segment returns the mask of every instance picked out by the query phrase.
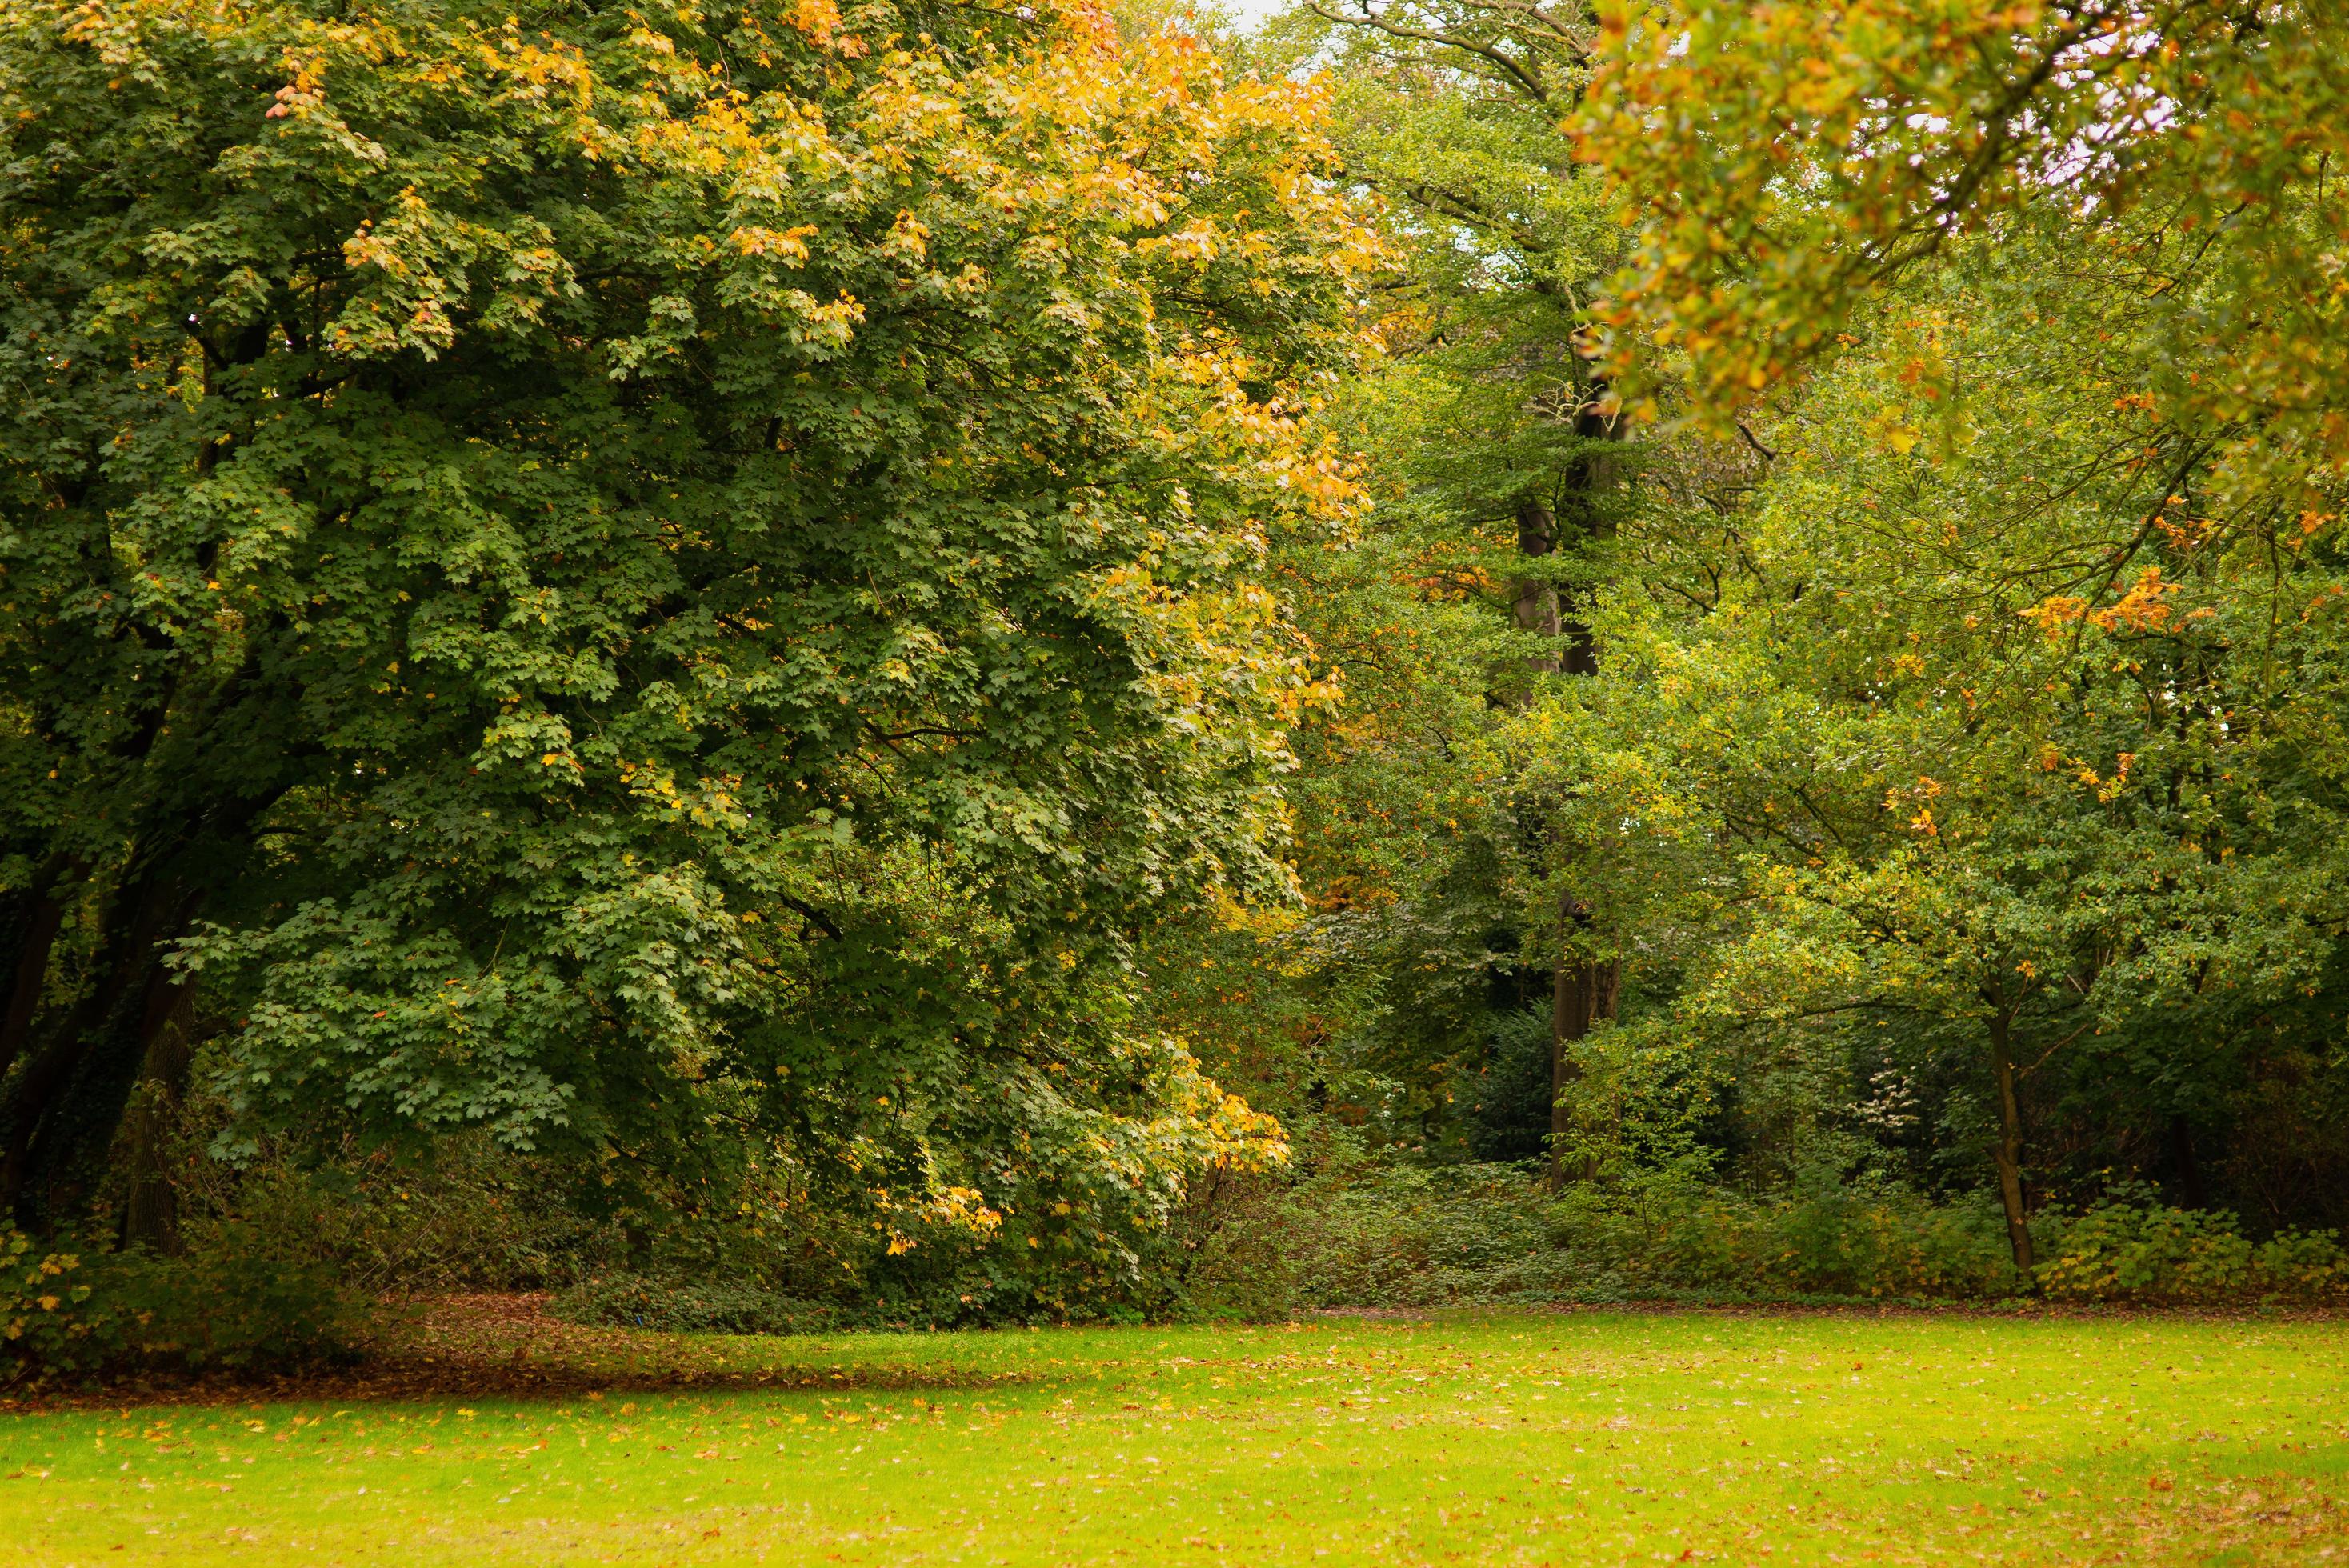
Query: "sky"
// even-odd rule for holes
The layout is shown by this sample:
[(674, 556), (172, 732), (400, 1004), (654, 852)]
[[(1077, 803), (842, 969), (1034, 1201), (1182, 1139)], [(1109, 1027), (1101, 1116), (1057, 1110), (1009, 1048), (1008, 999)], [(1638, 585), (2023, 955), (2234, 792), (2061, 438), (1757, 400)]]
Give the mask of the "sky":
[(1259, 23), (1282, 6), (1287, 0), (1207, 0), (1207, 3), (1226, 13), (1244, 28), (1253, 30)]

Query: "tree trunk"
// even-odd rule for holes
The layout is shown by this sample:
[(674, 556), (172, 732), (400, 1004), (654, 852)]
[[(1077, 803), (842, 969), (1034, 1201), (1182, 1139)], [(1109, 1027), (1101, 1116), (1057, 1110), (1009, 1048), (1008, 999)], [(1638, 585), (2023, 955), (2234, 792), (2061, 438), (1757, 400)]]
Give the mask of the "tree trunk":
[[(1614, 1017), (1621, 975), (1620, 963), (1562, 957), (1554, 974), (1551, 1069), (1552, 1093), (1550, 1181), (1555, 1189), (1568, 1181), (1563, 1148), (1572, 1130), (1570, 1114), (1561, 1102), (1563, 1092), (1579, 1071), (1571, 1056), (1572, 1046), (1588, 1037), (1596, 1023)], [(1588, 916), (1581, 907), (1568, 899), (1561, 909), (1562, 923), (1568, 929)], [(1586, 1165), (1578, 1174), (1587, 1181), (1594, 1172)]]
[[(1528, 656), (1526, 664), (1533, 674), (1557, 673), (1561, 664), (1556, 643), (1561, 627), (1559, 597), (1555, 584), (1545, 578), (1525, 577), (1512, 582), (1513, 620), (1516, 627), (1546, 638), (1548, 652)], [(1551, 511), (1538, 500), (1529, 498), (1520, 501), (1516, 514), (1518, 553), (1529, 557), (1547, 557), (1554, 552), (1557, 543), (1557, 525)]]
[(101, 1175), (138, 1071), (185, 1000), (182, 978), (162, 964), (162, 947), (182, 933), (195, 903), (189, 890), (168, 873), (150, 872), (118, 890), (95, 956), (98, 979), (79, 1002), (57, 1021), (16, 1079), (5, 1112), (5, 1148), (0, 1151), (0, 1212), (13, 1208), (20, 1222), (37, 1232), (76, 1207)]
[[(1575, 529), (1586, 542), (1611, 537), (1615, 522), (1602, 498), (1616, 486), (1617, 462), (1605, 447), (1588, 447), (1573, 466), (1570, 491)], [(1577, 593), (1561, 595), (1562, 629), (1566, 641), (1559, 667), (1567, 674), (1597, 675), (1599, 668), (1599, 652), (1595, 635), (1580, 616)], [(1624, 435), (1622, 419), (1598, 412), (1598, 401), (1606, 392), (1605, 382), (1594, 383), (1592, 399), (1585, 404), (1576, 418), (1576, 434), (1588, 443), (1613, 443)]]
[[(1552, 1094), (1550, 1181), (1557, 1187), (1568, 1179), (1562, 1150), (1570, 1130), (1570, 1116), (1557, 1102), (1576, 1071), (1570, 1050), (1599, 1022), (1616, 1017), (1622, 968), (1619, 960), (1599, 961), (1574, 955), (1573, 932), (1588, 929), (1589, 913), (1586, 905), (1569, 896), (1561, 903), (1561, 952), (1554, 975), (1551, 1070)], [(1597, 539), (1611, 532), (1612, 523), (1599, 497), (1615, 483), (1615, 462), (1601, 451), (1587, 450), (1573, 464), (1568, 494), (1576, 515), (1574, 522), (1584, 539)], [(1596, 676), (1599, 667), (1596, 637), (1578, 614), (1578, 594), (1551, 589), (1552, 629), (1565, 638), (1559, 657), (1547, 667), (1570, 675)], [(1576, 418), (1576, 434), (1589, 441), (1613, 441), (1621, 436), (1620, 421), (1599, 414), (1596, 402), (1606, 387), (1599, 382)], [(1548, 537), (1555, 542), (1559, 530), (1551, 521)], [(1524, 549), (1525, 527), (1520, 511), (1520, 549)], [(1587, 1181), (1593, 1173), (1587, 1166), (1579, 1174)]]
[(124, 1243), (144, 1245), (163, 1255), (177, 1256), (182, 1250), (178, 1223), (178, 1193), (169, 1161), (192, 1055), (195, 1034), (191, 988), (176, 985), (173, 1004), (148, 1046), (123, 1120), (120, 1141), (129, 1179), (122, 1225)]
[[(85, 988), (61, 1014), (42, 1015), (37, 989), (27, 1003), (24, 987), (37, 966), (45, 976), (49, 954), (21, 940), (5, 1021), (15, 1020), (19, 1002), (26, 1005), (23, 1046), (0, 1107), (0, 1211), (36, 1233), (76, 1222), (101, 1181), (141, 1078), (160, 1080), (174, 1097), (186, 1070), (191, 986), (163, 961), (171, 945), (186, 934), (224, 860), (243, 851), (253, 829), (290, 785), (277, 780), (247, 795), (192, 789), (146, 814), (105, 899)], [(144, 1198), (132, 1194), (149, 1239), (167, 1245), (171, 1219), (160, 1209), (171, 1196), (150, 1184)], [(76, 885), (95, 873), (69, 857), (57, 865), (49, 891), (61, 906), (85, 895)]]
[(2168, 1129), (2172, 1161), (2184, 1206), (2194, 1211), (2209, 1208), (2209, 1197), (2194, 1145), (2190, 1125), (2183, 1113), (2173, 1113)]
[(47, 979), (51, 954), (67, 907), (67, 896), (81, 874), (80, 863), (61, 853), (52, 855), (22, 895), (20, 916), (10, 923), (16, 949), (4, 1003), (0, 1007), (0, 1077), (5, 1077), (26, 1044)]
[(1993, 1070), (2000, 1109), (2001, 1131), (1996, 1160), (2001, 1193), (2014, 1264), (2028, 1276), (2034, 1264), (2032, 1241), (2027, 1225), (2022, 1182), (2023, 1135), (2010, 1039), (2011, 1016), (2003, 1011), (1993, 1012), (1989, 1022)]

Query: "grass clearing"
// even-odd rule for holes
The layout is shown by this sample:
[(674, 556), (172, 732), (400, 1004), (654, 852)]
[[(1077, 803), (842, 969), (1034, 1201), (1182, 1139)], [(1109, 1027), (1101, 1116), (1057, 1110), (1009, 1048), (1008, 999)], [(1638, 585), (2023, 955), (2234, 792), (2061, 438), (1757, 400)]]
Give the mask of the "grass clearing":
[[(57, 1409), (0, 1418), (0, 1560), (27, 1563), (1181, 1563), (1730, 1562), (2349, 1563), (2349, 1336), (2339, 1323), (2243, 1319), (1589, 1314), (1320, 1321), (1283, 1328), (1187, 1327), (747, 1340), (569, 1335), (522, 1349), (555, 1381), (544, 1392), (368, 1398), (364, 1386), (279, 1400)], [(679, 1366), (715, 1383), (655, 1388), (646, 1379)], [(499, 1349), (494, 1332), (470, 1346), (484, 1367)]]

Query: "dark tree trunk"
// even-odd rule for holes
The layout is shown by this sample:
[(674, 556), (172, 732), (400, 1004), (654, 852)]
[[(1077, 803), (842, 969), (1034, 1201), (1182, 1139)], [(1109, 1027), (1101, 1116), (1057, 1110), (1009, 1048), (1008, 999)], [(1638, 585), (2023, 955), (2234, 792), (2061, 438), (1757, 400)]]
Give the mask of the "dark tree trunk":
[(181, 978), (162, 963), (163, 948), (184, 931), (195, 900), (177, 877), (151, 870), (118, 890), (105, 923), (89, 991), (50, 1028), (18, 1076), (0, 1122), (5, 1132), (5, 1150), (0, 1150), (0, 1208), (10, 1209), (30, 1229), (45, 1230), (79, 1206), (101, 1176), (133, 1085), (185, 999)]
[[(84, 985), (70, 1006), (43, 1016), (36, 981), (18, 1057), (0, 1106), (0, 1208), (31, 1231), (47, 1231), (82, 1218), (105, 1173), (137, 1084), (152, 1079), (166, 1100), (176, 1097), (186, 1072), (191, 992), (181, 975), (164, 962), (173, 944), (189, 931), (207, 889), (230, 879), (254, 828), (289, 785), (283, 779), (243, 796), (186, 786), (182, 775), (159, 763), (158, 772), (178, 779), (171, 799), (150, 805), (110, 883)], [(146, 1240), (169, 1245), (171, 1194), (134, 1166), (132, 1202)], [(21, 940), (6, 1018), (14, 1019), (26, 974), (49, 967), (49, 954)], [(98, 873), (77, 861), (67, 861), (49, 891), (60, 904), (86, 895), (77, 885)], [(133, 1159), (161, 1145), (133, 1129)]]
[[(1561, 903), (1560, 956), (1554, 975), (1551, 1065), (1551, 1181), (1561, 1186), (1568, 1178), (1563, 1156), (1564, 1141), (1570, 1132), (1570, 1117), (1558, 1100), (1577, 1070), (1571, 1050), (1598, 1023), (1616, 1017), (1622, 975), (1620, 960), (1598, 960), (1578, 955), (1575, 934), (1589, 930), (1588, 907), (1568, 895)], [(1614, 459), (1601, 449), (1588, 449), (1574, 461), (1566, 495), (1573, 524), (1584, 541), (1605, 537), (1613, 527), (1603, 498), (1617, 480)], [(1551, 629), (1565, 638), (1559, 657), (1547, 667), (1570, 675), (1595, 676), (1599, 668), (1597, 639), (1578, 612), (1578, 593), (1550, 589)], [(1576, 433), (1589, 442), (1613, 441), (1622, 435), (1619, 420), (1599, 414), (1596, 403), (1606, 388), (1599, 383), (1576, 418)], [(1554, 548), (1560, 529), (1544, 514)], [(1525, 513), (1520, 510), (1520, 550), (1526, 548)]]
[[(1545, 638), (1547, 651), (1527, 657), (1528, 669), (1537, 674), (1558, 672), (1561, 661), (1555, 643), (1561, 631), (1559, 594), (1554, 583), (1542, 577), (1523, 577), (1512, 582), (1513, 620), (1516, 627)], [(1552, 555), (1557, 546), (1557, 523), (1551, 511), (1539, 501), (1529, 497), (1519, 503), (1516, 515), (1517, 546), (1520, 555), (1537, 558)]]
[[(1613, 531), (1613, 521), (1602, 498), (1615, 487), (1616, 461), (1603, 449), (1587, 449), (1575, 462), (1571, 493), (1578, 532), (1587, 541), (1609, 537)], [(1578, 614), (1578, 595), (1569, 592), (1561, 600), (1566, 644), (1560, 666), (1568, 674), (1596, 675), (1599, 669), (1599, 651), (1595, 635)], [(1621, 420), (1599, 414), (1594, 404), (1586, 404), (1576, 421), (1576, 433), (1588, 442), (1610, 442), (1621, 438)]]
[(175, 1256), (182, 1251), (179, 1227), (178, 1189), (171, 1167), (171, 1145), (193, 1053), (194, 1035), (193, 993), (190, 988), (179, 985), (175, 1001), (161, 1026), (154, 1034), (139, 1070), (122, 1122), (120, 1140), (128, 1179), (122, 1230), (125, 1243), (142, 1244), (163, 1255)]
[(15, 963), (8, 972), (5, 1004), (0, 1004), (0, 1078), (4, 1078), (17, 1059), (29, 1038), (47, 978), (53, 949), (74, 886), (78, 882), (82, 869), (79, 862), (61, 853), (51, 855), (16, 902), (4, 935), (14, 942)]
[(2203, 1210), (2209, 1206), (2208, 1193), (2197, 1155), (2190, 1126), (2183, 1113), (2171, 1116), (2168, 1130), (2171, 1158), (2183, 1203), (2188, 1209)]
[(1993, 1013), (1989, 1023), (1992, 1064), (2000, 1116), (2000, 1137), (1995, 1156), (2001, 1195), (2015, 1266), (2028, 1275), (2035, 1262), (2028, 1227), (2022, 1181), (2023, 1139), (2010, 1037), (2011, 1016), (2002, 1010)]
[[(1588, 1037), (1595, 1024), (1615, 1016), (1621, 976), (1620, 962), (1563, 958), (1556, 970), (1553, 990), (1551, 1083), (1552, 1095), (1550, 1176), (1553, 1186), (1562, 1186), (1568, 1178), (1563, 1150), (1571, 1129), (1570, 1114), (1561, 1102), (1564, 1091), (1579, 1070), (1570, 1056), (1574, 1045)], [(1570, 900), (1561, 911), (1562, 921), (1569, 930), (1588, 914)], [(1587, 1180), (1593, 1174), (1587, 1167), (1576, 1174)]]

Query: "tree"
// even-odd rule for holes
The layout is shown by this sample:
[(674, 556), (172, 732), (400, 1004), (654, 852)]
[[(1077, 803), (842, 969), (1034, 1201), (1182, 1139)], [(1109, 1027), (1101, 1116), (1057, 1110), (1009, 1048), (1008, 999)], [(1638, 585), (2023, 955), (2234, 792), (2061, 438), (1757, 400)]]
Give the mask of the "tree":
[[(1710, 418), (1728, 417), (1839, 344), (1844, 325), (1879, 291), (1966, 233), (1994, 232), (2017, 216), (2061, 209), (2106, 253), (2112, 280), (2134, 303), (2120, 326), (2143, 350), (2137, 409), (2147, 427), (2192, 429), (2219, 443), (2210, 455), (2230, 497), (2323, 516), (2349, 460), (2349, 432), (2340, 418), (2349, 375), (2333, 253), (2347, 222), (2334, 165), (2348, 148), (2349, 76), (2335, 20), (2324, 7), (2207, 0), (2087, 0), (1991, 8), (1928, 0), (1869, 0), (1832, 8), (1779, 4), (1613, 6), (1584, 125), (1587, 151), (1650, 199), (1637, 256), (1609, 305), (1613, 319), (1683, 355)], [(1635, 340), (1625, 338), (1616, 359), (1628, 369)]]
[(2200, 1186), (2189, 1122), (2210, 1116), (2300, 1002), (2326, 989), (2344, 922), (2341, 804), (2330, 737), (2338, 710), (2340, 551), (2271, 509), (2229, 497), (2214, 444), (2194, 431), (2142, 425), (2148, 342), (2129, 333), (2137, 302), (2065, 213), (2005, 223), (1993, 242), (1960, 240), (1851, 319), (1838, 358), (1777, 398), (1761, 429), (1775, 455), (1713, 598), (1674, 616), (1660, 595), (1619, 596), (1602, 616), (1619, 663), (1555, 750), (1586, 776), (1626, 781), (1596, 793), (1585, 820), (1620, 864), (1694, 889), (1691, 869), (1735, 873), (1708, 910), (1716, 945), (1680, 1001), (1690, 1027), (1780, 1034), (1838, 1016), (1889, 1073), (1911, 1075), (1947, 1047), (1970, 1052), (1997, 1132), (1991, 1151), (2019, 1265), (2031, 1266), (2024, 1177), (2033, 1163), (2028, 1127), (2101, 1101), (2101, 1122), (2075, 1175), (2132, 1162), (2127, 1127), (2167, 1129), (2183, 1188)]
[(0, 674), (10, 984), (1, 1049), (8, 1198), (31, 1220), (69, 1218), (140, 1071), (159, 1071), (167, 1035), (216, 1032), (242, 1138), (327, 1119), (380, 1136), (483, 1127), (508, 1144), (596, 1150), (622, 1174), (740, 1126), (783, 1144), (858, 1202), (999, 1214), (1040, 1183), (1070, 1193), (1084, 1256), (1108, 1259), (1199, 1160), (1266, 1150), (1273, 1130), (1206, 1082), (1179, 1045), (1131, 1033), (1118, 956), (1151, 912), (1213, 888), (1278, 890), (1285, 734), (1309, 696), (1298, 645), (1260, 581), (1268, 534), (1291, 518), (1343, 511), (1354, 493), (1298, 424), (1307, 389), (1352, 354), (1350, 290), (1369, 253), (1330, 169), (1313, 88), (1224, 79), (1207, 50), (1175, 32), (1125, 43), (1094, 13), (753, 3), (658, 16), (562, 5), (521, 20), (462, 4), (124, 4), (20, 7), (0, 27), (6, 289)]
[[(1772, 4), (1615, 8), (1585, 122), (1588, 151), (1651, 198), (1636, 257), (1609, 304), (1612, 323), (1662, 348), (1644, 362), (1702, 390), (1696, 415), (1717, 428), (1765, 400), (1836, 407), (1882, 450), (1871, 459), (1839, 440), (1836, 480), (1816, 467), (1781, 499), (1823, 508), (1838, 549), (1808, 555), (1790, 591), (1878, 600), (1915, 645), (1842, 673), (1843, 698), (1948, 727), (1943, 768), (1889, 794), (1916, 801), (1918, 842), (1899, 852), (1955, 903), (1943, 934), (2004, 927), (1971, 991), (1989, 1026), (2002, 1122), (2001, 1175), (2019, 1263), (2029, 1263), (2016, 1171), (2021, 1139), (2008, 1028), (2054, 971), (2094, 1003), (2097, 1036), (2144, 1038), (2163, 1008), (2230, 1016), (2316, 979), (2339, 922), (2333, 858), (2301, 829), (2333, 818), (2330, 766), (2300, 744), (2330, 727), (2333, 668), (2328, 618), (2349, 449), (2349, 373), (2331, 254), (2349, 228), (2333, 170), (2349, 97), (2337, 26), (2316, 8), (2117, 0), (1999, 9), (1889, 0), (1827, 9)], [(1855, 407), (1797, 379), (1845, 352), (1875, 361), (1870, 394)], [(1637, 378), (1641, 356), (1630, 336), (1609, 346), (1618, 374)], [(1836, 830), (1812, 864), (1869, 857)], [(1825, 569), (1838, 552), (1868, 562), (1871, 578)], [(1994, 914), (2016, 897), (2045, 906), (2013, 921)], [(1881, 473), (1923, 462), (1931, 487)], [(1899, 537), (1903, 562), (1867, 542)]]
[[(1516, 656), (1489, 669), (1484, 683), (1498, 728), (1562, 676), (1587, 677), (1599, 662), (1583, 606), (1604, 568), (1630, 466), (1619, 447), (1626, 429), (1583, 334), (1625, 243), (1609, 180), (1577, 160), (1569, 122), (1588, 78), (1596, 22), (1582, 5), (1501, 5), (1476, 0), (1312, 2), (1289, 15), (1295, 45), (1327, 52), (1343, 82), (1336, 121), (1348, 174), (1386, 199), (1404, 269), (1384, 331), (1402, 388), (1376, 397), (1386, 426), (1369, 443), (1407, 505), (1448, 525), (1459, 563), (1482, 577), (1518, 636)], [(1589, 922), (1589, 886), (1558, 878), (1534, 802), (1505, 782), (1488, 791), (1487, 831), (1513, 843), (1503, 858), (1526, 862), (1511, 882), (1540, 888), (1513, 918), (1538, 936), (1549, 995), (1551, 1099), (1565, 1088), (1576, 1042), (1615, 1014), (1621, 980), (1619, 942)]]

